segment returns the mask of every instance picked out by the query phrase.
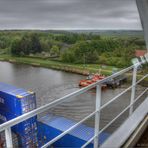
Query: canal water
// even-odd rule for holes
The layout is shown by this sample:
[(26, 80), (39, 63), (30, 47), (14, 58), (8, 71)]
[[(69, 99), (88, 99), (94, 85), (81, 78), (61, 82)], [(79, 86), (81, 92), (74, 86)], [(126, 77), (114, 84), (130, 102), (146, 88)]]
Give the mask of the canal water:
[[(39, 107), (55, 100), (79, 89), (78, 84), (80, 80), (86, 78), (81, 75), (54, 70), (50, 69), (35, 67), (27, 65), (19, 64), (14, 64), (6, 62), (0, 62), (0, 82), (2, 82), (10, 84), (36, 92), (37, 100), (37, 106)], [(78, 121), (89, 114), (94, 111), (95, 107), (95, 90), (91, 90), (86, 93), (67, 101), (60, 105), (48, 111), (48, 114), (54, 114), (72, 119)], [(118, 114), (129, 104), (130, 99), (130, 92), (128, 92), (123, 96), (122, 96), (116, 101), (115, 101), (105, 109), (101, 111), (101, 128), (103, 127)], [(128, 87), (129, 86), (125, 85), (121, 87), (116, 89), (108, 89), (102, 92), (102, 104), (103, 104)], [(127, 112), (114, 124), (108, 129), (108, 132), (111, 132), (120, 125), (120, 123), (124, 121), (128, 114)], [(89, 126), (94, 126), (94, 117), (86, 122)], [(137, 89), (137, 95), (145, 88), (139, 86)]]

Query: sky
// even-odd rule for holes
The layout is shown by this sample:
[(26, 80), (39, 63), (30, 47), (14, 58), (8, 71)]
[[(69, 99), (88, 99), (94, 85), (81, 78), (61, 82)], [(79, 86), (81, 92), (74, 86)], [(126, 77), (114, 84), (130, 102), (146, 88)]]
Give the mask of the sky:
[(0, 0), (0, 30), (9, 29), (39, 29), (44, 30), (49, 29), (47, 30), (53, 29), (57, 30), (74, 29), (72, 30), (79, 29), (99, 29), (106, 30), (108, 29), (115, 30), (113, 29), (141, 30), (141, 25), (139, 16), (136, 5), (135, 0)]

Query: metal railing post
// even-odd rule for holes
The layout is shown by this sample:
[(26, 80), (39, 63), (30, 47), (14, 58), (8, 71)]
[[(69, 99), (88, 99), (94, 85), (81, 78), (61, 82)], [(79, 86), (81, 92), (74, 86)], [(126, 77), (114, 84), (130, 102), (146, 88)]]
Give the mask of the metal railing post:
[(7, 128), (6, 130), (5, 128), (5, 132), (6, 146), (8, 148), (13, 148), (12, 136), (11, 129), (12, 128)]
[(99, 135), (100, 121), (100, 114), (101, 100), (101, 85), (97, 85), (96, 88), (96, 111), (97, 111), (95, 115), (95, 134), (94, 132), (95, 136), (94, 143), (94, 148), (98, 148), (99, 144)]
[(130, 106), (131, 104), (129, 114), (130, 116), (133, 112), (133, 104), (135, 96), (136, 86), (135, 87), (136, 83), (137, 70), (138, 66), (135, 65), (133, 69), (133, 73), (132, 82), (132, 86), (131, 95)]

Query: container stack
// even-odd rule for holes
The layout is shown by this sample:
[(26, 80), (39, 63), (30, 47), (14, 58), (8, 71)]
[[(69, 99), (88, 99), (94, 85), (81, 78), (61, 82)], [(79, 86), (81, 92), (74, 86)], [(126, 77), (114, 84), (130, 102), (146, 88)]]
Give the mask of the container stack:
[[(0, 123), (3, 123), (33, 110), (36, 108), (36, 100), (35, 93), (18, 88), (4, 83), (0, 83)], [(37, 117), (35, 116), (12, 127), (12, 132), (17, 135), (19, 146), (20, 147), (36, 147), (38, 146), (37, 133)]]

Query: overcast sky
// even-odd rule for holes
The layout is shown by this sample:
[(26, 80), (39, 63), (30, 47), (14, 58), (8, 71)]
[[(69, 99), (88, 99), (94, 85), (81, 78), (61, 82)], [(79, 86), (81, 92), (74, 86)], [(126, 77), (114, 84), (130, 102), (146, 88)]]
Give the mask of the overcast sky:
[(141, 29), (141, 25), (136, 5), (134, 0), (0, 0), (0, 29)]

